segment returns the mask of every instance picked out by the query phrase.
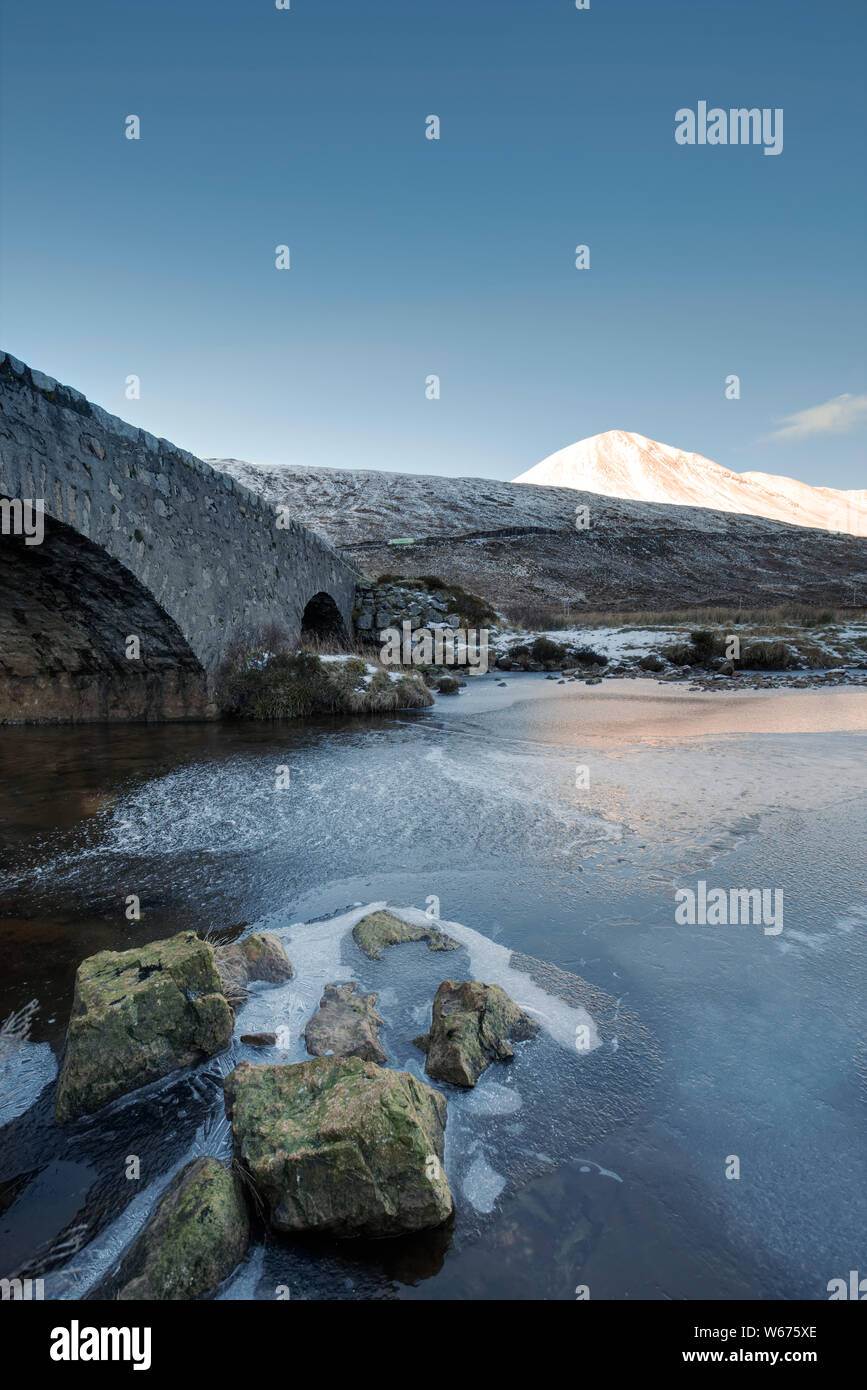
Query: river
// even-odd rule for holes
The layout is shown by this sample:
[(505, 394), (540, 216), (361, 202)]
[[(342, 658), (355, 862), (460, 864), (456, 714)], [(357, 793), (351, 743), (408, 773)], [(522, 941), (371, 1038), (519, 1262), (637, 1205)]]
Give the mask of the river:
[[(87, 1297), (143, 1222), (174, 1171), (194, 1153), (230, 1153), (220, 1080), (245, 1047), (62, 1130), (51, 1124), (52, 1091), (78, 962), (87, 955), (192, 928), (221, 940), (247, 925), (283, 932), (297, 976), (287, 994), (257, 994), (240, 1016), (241, 1032), (285, 1009), (307, 1009), (332, 966), (379, 993), (390, 1063), (422, 1071), (406, 1039), (456, 958), (404, 944), (362, 972), (340, 932), (372, 902), (433, 911), (468, 931), (466, 970), (522, 953), (586, 981), (606, 1023), (598, 1050), (578, 1059), (554, 1025), (510, 1063), (493, 1065), (470, 1096), (449, 1093), (446, 1166), (458, 1209), (453, 1227), (412, 1239), (359, 1245), (259, 1239), (220, 1298), (397, 1298), (683, 1298), (827, 1299), (827, 1282), (858, 1267), (867, 1215), (863, 1154), (867, 1059), (864, 1035), (867, 789), (867, 693), (853, 690), (708, 694), (646, 680), (607, 680), (595, 688), (511, 673), (504, 686), (487, 676), (429, 710), (386, 718), (293, 724), (122, 725), (0, 729), (0, 1018), (38, 999), (31, 1037), (0, 1057), (0, 1275), (19, 1269), (46, 1279), (46, 1297)], [(784, 925), (678, 925), (674, 890), (699, 884), (782, 891)], [(127, 1155), (141, 1158), (141, 1179), (124, 1176)], [(140, 921), (124, 915), (131, 894), (141, 901)]]

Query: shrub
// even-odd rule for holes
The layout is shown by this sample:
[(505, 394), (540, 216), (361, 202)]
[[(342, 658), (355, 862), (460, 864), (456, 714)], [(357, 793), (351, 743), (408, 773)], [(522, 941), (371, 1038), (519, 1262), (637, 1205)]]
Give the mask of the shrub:
[(567, 657), (567, 648), (561, 644), (555, 642), (544, 636), (539, 636), (533, 642), (529, 650), (533, 660), (544, 663), (561, 661)]
[(674, 666), (683, 666), (692, 665), (695, 660), (695, 651), (691, 644), (683, 643), (676, 643), (661, 647), (661, 655)]
[(651, 653), (646, 655), (639, 659), (638, 664), (639, 668), (649, 671), (657, 672), (664, 669), (664, 663), (660, 657), (655, 653)]
[(690, 638), (695, 656), (695, 661), (701, 663), (706, 662), (724, 653), (725, 645), (723, 640), (710, 631), (704, 630), (691, 631)]
[(432, 698), (420, 678), (413, 673), (393, 682), (384, 669), (377, 670), (367, 682), (367, 665), (361, 658), (353, 657), (344, 662), (322, 662), (316, 654), (308, 651), (282, 652), (267, 656), (259, 651), (236, 651), (223, 667), (218, 677), (217, 698), (223, 713), (243, 718), (291, 719), (338, 713), (386, 712), (406, 707), (421, 707), (432, 703)]
[(725, 650), (725, 644), (722, 639), (712, 632), (703, 629), (690, 632), (690, 643), (679, 642), (668, 645), (660, 649), (663, 656), (671, 663), (678, 666), (695, 665), (707, 665), (716, 657), (722, 655)]
[(741, 666), (754, 669), (767, 670), (784, 670), (791, 664), (791, 653), (786, 643), (779, 641), (760, 641), (751, 644), (744, 648), (741, 655)]
[(608, 657), (603, 653), (598, 652), (591, 648), (586, 646), (578, 647), (570, 652), (570, 660), (574, 661), (581, 665), (595, 665), (606, 666), (608, 663)]

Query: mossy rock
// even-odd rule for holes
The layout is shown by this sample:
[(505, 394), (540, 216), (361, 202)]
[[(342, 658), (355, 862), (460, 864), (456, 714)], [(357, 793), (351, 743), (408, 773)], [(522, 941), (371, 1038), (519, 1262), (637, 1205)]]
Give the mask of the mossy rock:
[(440, 1225), (453, 1211), (452, 1197), (442, 1164), (446, 1098), (408, 1073), (395, 1072), (359, 1058), (319, 1057), (309, 1062), (279, 1066), (257, 1066), (243, 1062), (224, 1079), (226, 1112), (232, 1123), (236, 1156), (248, 1172), (275, 1229), (282, 1232), (317, 1232), (342, 1238), (395, 1236)]
[(539, 1030), (539, 1024), (520, 1009), (499, 986), (472, 981), (466, 982), (444, 981), (439, 987), (434, 1000), (430, 1033), (414, 1040), (416, 1045), (427, 1054), (426, 1073), (435, 1079), (471, 1088), (493, 1060), (509, 1060), (515, 1055), (508, 1039), (519, 1041), (533, 1038)]
[(191, 931), (124, 952), (101, 952), (84, 960), (77, 970), (72, 1010), (56, 1099), (55, 1118), (61, 1123), (94, 1111), (115, 1098), (154, 1081), (179, 1068), (193, 1065), (229, 1046), (235, 1015), (223, 992), (211, 945)]
[(217, 1159), (204, 1156), (188, 1163), (171, 1181), (154, 1214), (123, 1261), (116, 1280), (118, 1300), (167, 1301), (194, 1299), (211, 1291), (228, 1276), (245, 1255), (249, 1242), (249, 1218), (240, 1181)]
[(381, 959), (383, 950), (390, 945), (411, 941), (425, 941), (430, 951), (458, 949), (459, 943), (434, 926), (419, 926), (408, 923), (386, 911), (378, 911), (363, 918), (352, 931), (353, 938), (361, 950), (371, 959)]

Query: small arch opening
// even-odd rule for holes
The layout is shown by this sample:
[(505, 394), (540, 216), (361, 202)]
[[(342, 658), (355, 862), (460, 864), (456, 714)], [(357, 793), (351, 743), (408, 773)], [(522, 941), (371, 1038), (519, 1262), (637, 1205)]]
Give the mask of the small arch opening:
[(321, 591), (311, 598), (306, 605), (301, 619), (301, 641), (346, 641), (348, 637), (346, 627), (337, 604), (328, 593)]

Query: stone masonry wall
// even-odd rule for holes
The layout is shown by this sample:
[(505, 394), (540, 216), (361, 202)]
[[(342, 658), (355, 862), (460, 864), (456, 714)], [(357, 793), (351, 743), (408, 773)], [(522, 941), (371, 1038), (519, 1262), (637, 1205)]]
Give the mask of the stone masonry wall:
[[(8, 355), (0, 354), (0, 498), (44, 499), (45, 514), (78, 535), (106, 557), (104, 605), (121, 605), (121, 611), (106, 617), (105, 630), (135, 632), (133, 621), (142, 621), (141, 590), (152, 597), (161, 615), (151, 614), (154, 629), (166, 614), (170, 627), (160, 634), (163, 664), (172, 645), (166, 634), (177, 629), (179, 663), (184, 644), (210, 680), (232, 645), (276, 624), (292, 642), (297, 639), (305, 606), (316, 593), (325, 592), (334, 600), (349, 630), (358, 573), (323, 540), (297, 521), (279, 519), (276, 509), (229, 477), (182, 449), (110, 415), (70, 387), (63, 386)], [(27, 613), (26, 594), (4, 594), (4, 607)], [(7, 586), (23, 572), (18, 562), (4, 567)], [(40, 601), (59, 588), (42, 584)], [(21, 538), (3, 535), (0, 544), (19, 543)], [(93, 642), (98, 642), (99, 622), (89, 628)], [(43, 546), (53, 544), (49, 526)], [(43, 547), (32, 546), (25, 560)], [(126, 572), (138, 585), (122, 581)], [(140, 633), (145, 651), (148, 632)], [(130, 614), (122, 612), (128, 595)]]

